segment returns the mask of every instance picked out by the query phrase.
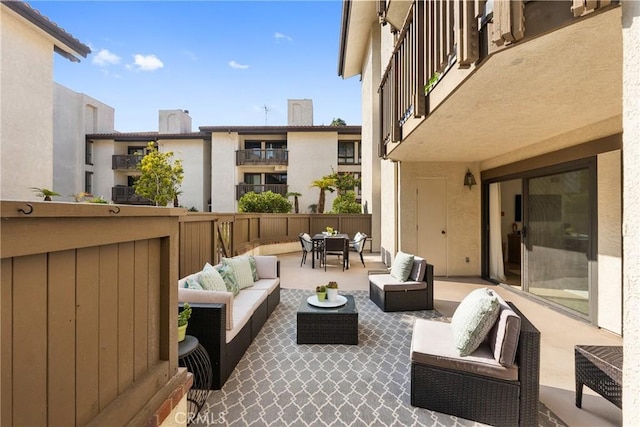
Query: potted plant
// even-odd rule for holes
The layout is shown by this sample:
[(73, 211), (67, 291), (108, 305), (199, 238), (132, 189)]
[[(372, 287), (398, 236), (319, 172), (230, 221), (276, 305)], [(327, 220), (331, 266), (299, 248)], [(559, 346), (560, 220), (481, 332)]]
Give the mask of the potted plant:
[(320, 286), (316, 286), (316, 293), (318, 301), (324, 301), (326, 298), (326, 286), (324, 285), (318, 285)]
[(60, 196), (60, 194), (52, 190), (46, 189), (48, 188), (43, 188), (31, 187), (31, 191), (32, 189), (36, 194), (36, 196), (45, 198), (44, 199), (44, 201), (52, 201), (51, 197), (54, 196)]
[(330, 281), (326, 287), (327, 294), (327, 298), (329, 302), (333, 302), (337, 301), (338, 290), (338, 286), (337, 282), (333, 281)]
[(183, 304), (183, 311), (179, 312), (178, 319), (178, 342), (184, 341), (186, 334), (186, 330), (188, 325), (188, 321), (191, 315), (192, 310), (188, 302)]

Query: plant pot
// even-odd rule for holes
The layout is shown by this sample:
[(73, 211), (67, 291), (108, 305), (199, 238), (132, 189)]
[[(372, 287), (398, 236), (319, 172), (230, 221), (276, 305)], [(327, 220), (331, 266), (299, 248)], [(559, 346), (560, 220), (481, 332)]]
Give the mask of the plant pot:
[(326, 292), (316, 292), (317, 297), (318, 301), (323, 301), (325, 300), (327, 295)]
[(188, 324), (186, 324), (182, 326), (178, 326), (178, 342), (180, 342), (184, 340), (186, 335), (186, 331)]
[(337, 301), (338, 291), (338, 289), (336, 288), (329, 288), (331, 289), (327, 289), (327, 298), (329, 302), (333, 302)]

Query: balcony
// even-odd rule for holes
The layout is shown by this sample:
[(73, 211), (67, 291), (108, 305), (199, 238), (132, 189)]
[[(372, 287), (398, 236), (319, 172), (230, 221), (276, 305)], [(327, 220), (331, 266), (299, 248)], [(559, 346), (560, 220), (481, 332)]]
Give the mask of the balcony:
[(620, 8), (618, 3), (585, 2), (592, 9), (586, 10), (584, 5), (571, 7), (571, 2), (519, 1), (494, 1), (492, 10), (485, 11), (480, 2), (438, 0), (413, 2), (395, 37), (395, 43), (378, 89), (381, 112), (381, 138), (378, 145), (380, 156), (401, 161), (482, 161), (564, 135), (594, 134), (605, 135), (621, 132), (621, 55)]
[(153, 205), (154, 203), (150, 200), (137, 195), (135, 191), (134, 187), (122, 186), (116, 186), (112, 188), (112, 198), (113, 203), (119, 204), (142, 205)]
[(136, 170), (138, 165), (141, 161), (144, 155), (130, 154), (132, 155), (112, 155), (112, 170)]
[(236, 166), (249, 165), (288, 165), (288, 150), (284, 149), (251, 149), (247, 150), (236, 150)]
[(262, 192), (271, 191), (280, 195), (285, 196), (288, 191), (288, 184), (238, 184), (236, 187), (236, 200), (238, 200), (245, 194), (249, 192), (262, 193)]

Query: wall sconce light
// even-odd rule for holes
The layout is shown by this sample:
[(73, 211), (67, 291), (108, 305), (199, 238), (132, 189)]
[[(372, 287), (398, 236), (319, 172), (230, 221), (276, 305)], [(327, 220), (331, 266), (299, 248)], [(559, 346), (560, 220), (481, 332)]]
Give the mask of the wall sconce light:
[(469, 169), (468, 169), (465, 175), (464, 180), (464, 185), (469, 187), (470, 191), (472, 187), (474, 185), (476, 185), (475, 177), (474, 176)]

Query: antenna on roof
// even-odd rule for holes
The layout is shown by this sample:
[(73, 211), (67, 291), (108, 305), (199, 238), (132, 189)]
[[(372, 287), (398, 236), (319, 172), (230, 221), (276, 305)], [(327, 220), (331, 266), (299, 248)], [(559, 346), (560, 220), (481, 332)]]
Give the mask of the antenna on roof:
[(265, 127), (267, 124), (267, 120), (268, 112), (270, 111), (269, 107), (265, 104), (263, 107), (265, 112)]

